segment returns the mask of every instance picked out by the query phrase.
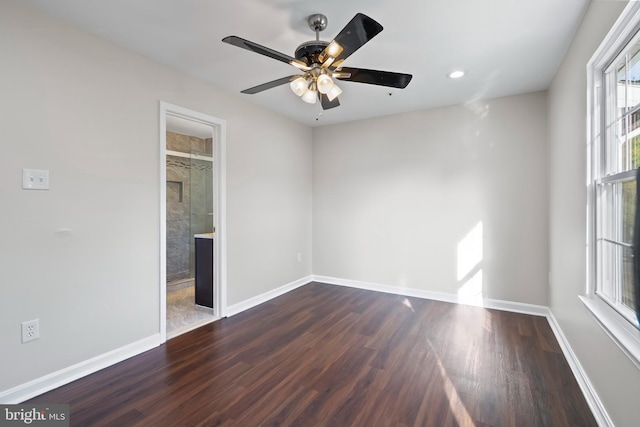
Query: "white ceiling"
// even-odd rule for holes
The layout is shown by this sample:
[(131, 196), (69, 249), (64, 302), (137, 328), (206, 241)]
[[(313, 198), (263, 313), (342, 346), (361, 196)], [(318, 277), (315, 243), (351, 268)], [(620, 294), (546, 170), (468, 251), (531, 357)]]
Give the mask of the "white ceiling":
[[(209, 82), (225, 90), (310, 126), (317, 126), (454, 104), (469, 103), (482, 98), (490, 98), (542, 90), (548, 87), (572, 38), (589, 0), (330, 0), (250, 0), (234, 1), (190, 0), (22, 0), (111, 41)], [(323, 112), (320, 105), (305, 104), (285, 85), (253, 95), (240, 94), (241, 90), (296, 73), (296, 69), (284, 63), (220, 42), (226, 35), (235, 35), (292, 56), (298, 44), (315, 38), (305, 19), (312, 13), (322, 13), (328, 16), (328, 26), (320, 38), (329, 42), (358, 11), (382, 23), (384, 30), (345, 61), (344, 66), (410, 73), (414, 80), (403, 90), (350, 82), (337, 82), (343, 90), (340, 107)], [(444, 76), (457, 67), (466, 70), (467, 74), (462, 80), (452, 80)]]

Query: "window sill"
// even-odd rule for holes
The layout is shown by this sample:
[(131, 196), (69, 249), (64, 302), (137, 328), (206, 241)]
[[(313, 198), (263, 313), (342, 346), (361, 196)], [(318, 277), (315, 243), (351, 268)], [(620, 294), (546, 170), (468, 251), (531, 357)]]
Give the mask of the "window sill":
[(631, 360), (640, 370), (640, 330), (637, 329), (606, 303), (596, 296), (579, 296), (582, 301), (602, 328)]

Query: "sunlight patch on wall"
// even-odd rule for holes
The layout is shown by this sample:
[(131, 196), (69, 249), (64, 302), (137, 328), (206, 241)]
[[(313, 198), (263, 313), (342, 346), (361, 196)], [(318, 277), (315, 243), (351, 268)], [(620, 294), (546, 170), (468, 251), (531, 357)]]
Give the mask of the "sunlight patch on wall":
[(479, 270), (458, 289), (458, 302), (469, 305), (479, 306), (483, 306), (483, 293), (482, 270)]
[(481, 220), (458, 244), (457, 249), (457, 281), (462, 284), (458, 290), (458, 302), (465, 304), (483, 306), (483, 277), (481, 265), (483, 258), (483, 224)]

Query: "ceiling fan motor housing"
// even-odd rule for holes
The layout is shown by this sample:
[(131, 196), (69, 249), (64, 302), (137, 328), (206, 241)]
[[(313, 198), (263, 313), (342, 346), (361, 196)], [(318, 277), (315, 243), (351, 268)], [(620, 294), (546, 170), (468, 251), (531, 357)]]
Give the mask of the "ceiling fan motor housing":
[(310, 65), (320, 62), (318, 56), (322, 53), (329, 42), (318, 40), (314, 41), (310, 41), (303, 43), (299, 46), (297, 48), (294, 55), (295, 58), (304, 62)]

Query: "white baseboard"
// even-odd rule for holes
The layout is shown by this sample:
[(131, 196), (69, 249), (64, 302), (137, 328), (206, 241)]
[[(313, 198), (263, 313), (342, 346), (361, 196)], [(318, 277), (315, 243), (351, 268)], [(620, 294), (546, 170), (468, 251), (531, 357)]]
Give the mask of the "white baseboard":
[(100, 355), (28, 382), (7, 390), (0, 392), (0, 403), (7, 404), (17, 404), (88, 375), (154, 348), (161, 344), (160, 333)]
[[(456, 294), (437, 292), (411, 288), (403, 288), (396, 286), (331, 277), (314, 275), (313, 281), (330, 284), (375, 291), (400, 295), (446, 302), (459, 304), (463, 304)], [(480, 307), (540, 316), (546, 316), (548, 312), (548, 308), (544, 306), (507, 301), (488, 299), (483, 299), (481, 304), (472, 304)]]
[(592, 385), (586, 373), (578, 360), (561, 328), (552, 312), (548, 308), (547, 318), (551, 328), (573, 373), (584, 396), (599, 426), (604, 427), (613, 427), (614, 425), (603, 404)]
[(312, 281), (312, 276), (307, 276), (272, 290), (227, 307), (226, 314), (229, 317), (268, 301), (284, 294), (304, 285)]
[[(5, 391), (0, 392), (0, 403), (5, 404), (19, 403), (144, 352), (161, 345), (160, 333), (152, 336), (34, 380)], [(546, 317), (554, 334), (588, 404), (599, 425), (605, 427), (613, 427), (613, 423), (555, 318), (548, 307), (500, 300), (483, 299), (481, 307)], [(457, 295), (396, 286), (316, 275), (311, 275), (228, 307), (227, 315), (232, 316), (275, 298), (313, 281), (323, 283), (413, 297), (460, 304)]]

